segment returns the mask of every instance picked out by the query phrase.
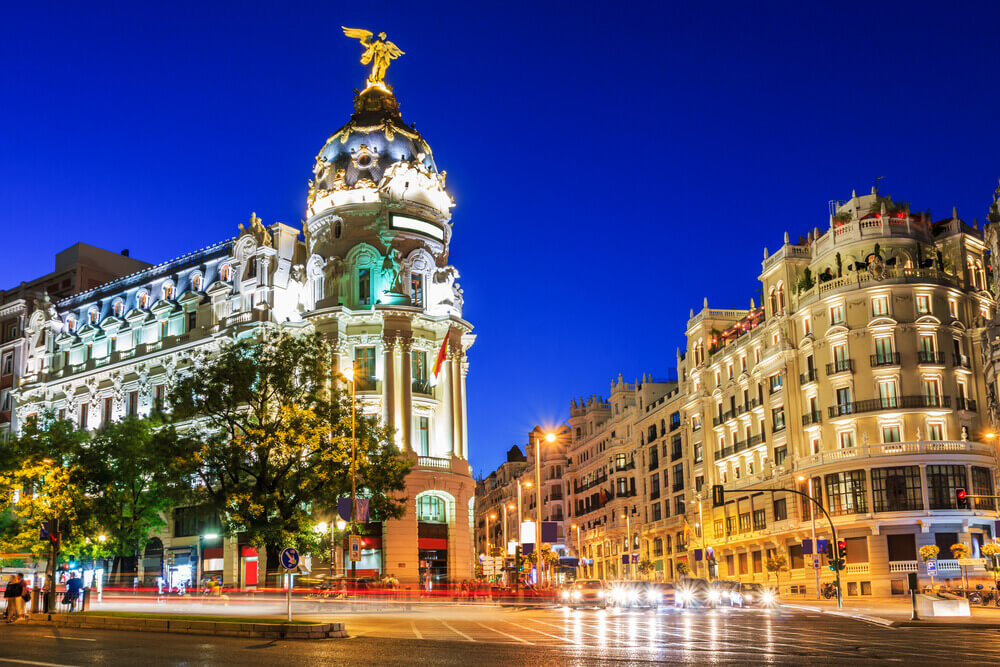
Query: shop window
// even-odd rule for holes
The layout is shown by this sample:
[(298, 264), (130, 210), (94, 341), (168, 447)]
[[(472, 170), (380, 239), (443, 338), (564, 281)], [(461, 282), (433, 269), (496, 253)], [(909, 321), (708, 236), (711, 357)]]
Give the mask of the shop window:
[(446, 504), (444, 499), (440, 497), (431, 495), (425, 495), (417, 499), (417, 517), (419, 522), (434, 523), (446, 523)]
[(825, 479), (829, 506), (828, 510), (831, 515), (862, 513), (867, 512), (867, 502), (865, 486), (865, 470), (855, 470), (826, 475)]

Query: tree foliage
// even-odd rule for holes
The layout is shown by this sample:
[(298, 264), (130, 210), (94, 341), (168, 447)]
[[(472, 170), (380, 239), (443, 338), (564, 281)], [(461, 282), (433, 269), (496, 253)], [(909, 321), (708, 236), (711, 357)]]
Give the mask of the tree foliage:
[[(167, 398), (178, 428), (178, 451), (191, 461), (189, 476), (200, 497), (217, 511), (226, 534), (245, 532), (250, 544), (266, 548), (270, 562), (281, 545), (309, 549), (315, 543), (318, 514), (331, 512), (340, 497), (348, 496), (351, 488), (351, 397), (335, 379), (331, 348), (318, 334), (296, 334), (270, 329), (259, 329), (257, 334), (223, 347), (220, 352), (177, 383)], [(360, 411), (355, 412), (358, 497), (369, 498), (372, 520), (399, 518), (404, 512), (402, 493), (409, 465), (394, 444), (391, 431)]]
[(788, 560), (785, 554), (777, 552), (767, 558), (765, 566), (768, 573), (773, 573), (776, 579), (775, 581), (780, 583), (780, 574), (788, 571)]

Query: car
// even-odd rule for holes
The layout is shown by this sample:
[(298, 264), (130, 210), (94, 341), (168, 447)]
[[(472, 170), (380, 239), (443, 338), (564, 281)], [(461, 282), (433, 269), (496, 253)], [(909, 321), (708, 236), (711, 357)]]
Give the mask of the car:
[(740, 585), (739, 595), (740, 601), (739, 606), (751, 606), (768, 607), (773, 606), (777, 603), (778, 597), (777, 592), (770, 589), (759, 583), (744, 583)]
[(624, 580), (612, 583), (608, 592), (608, 596), (611, 603), (615, 606), (621, 608), (631, 608), (639, 605), (646, 586), (646, 582), (630, 580)]
[(711, 581), (709, 595), (714, 606), (724, 605), (735, 606), (739, 606), (739, 599), (740, 583), (735, 581), (724, 580)]
[(675, 602), (675, 584), (667, 582), (662, 583), (656, 582), (646, 584), (641, 590), (636, 607), (649, 608), (656, 609), (660, 606), (674, 606)]
[(679, 607), (683, 609), (694, 607), (709, 607), (714, 606), (712, 602), (710, 593), (711, 589), (707, 581), (702, 578), (684, 578), (677, 585), (675, 596), (675, 606)]
[(589, 580), (578, 580), (563, 590), (560, 595), (562, 603), (570, 607), (593, 606), (605, 608), (607, 603), (604, 583), (600, 580), (591, 579)]

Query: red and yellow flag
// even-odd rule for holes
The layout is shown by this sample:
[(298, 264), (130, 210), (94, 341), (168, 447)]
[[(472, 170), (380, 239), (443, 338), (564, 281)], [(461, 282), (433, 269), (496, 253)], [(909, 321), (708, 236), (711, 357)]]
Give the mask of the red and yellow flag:
[(447, 352), (449, 330), (443, 340), (434, 365), (432, 371), (433, 376), (437, 378), (444, 363)]

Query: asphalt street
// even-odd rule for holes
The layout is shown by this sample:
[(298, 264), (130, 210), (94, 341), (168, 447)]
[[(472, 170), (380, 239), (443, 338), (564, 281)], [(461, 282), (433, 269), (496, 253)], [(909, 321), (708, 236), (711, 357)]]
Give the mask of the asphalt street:
[(639, 611), (430, 607), (415, 612), (354, 615), (344, 618), (352, 638), (306, 641), (273, 641), (204, 636), (55, 628), (49, 625), (0, 625), (0, 665), (72, 666), (79, 665), (293, 665), (336, 664), (387, 665), (414, 664), (449, 665), (541, 665), (678, 663), (695, 664), (819, 663), (1000, 664), (1000, 632), (993, 630), (914, 628), (893, 629), (839, 616), (796, 610), (702, 610), (646, 612)]

